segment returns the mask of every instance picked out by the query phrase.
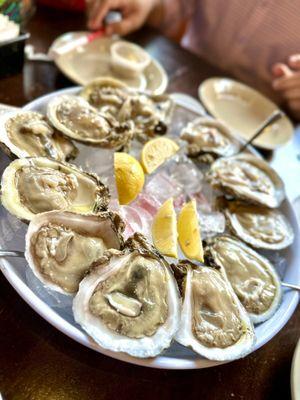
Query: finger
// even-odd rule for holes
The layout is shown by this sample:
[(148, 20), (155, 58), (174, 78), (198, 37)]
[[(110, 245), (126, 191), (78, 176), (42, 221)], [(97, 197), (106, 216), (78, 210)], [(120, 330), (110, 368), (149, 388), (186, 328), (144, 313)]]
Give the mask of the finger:
[(111, 6), (111, 1), (109, 0), (103, 0), (99, 1), (95, 1), (94, 7), (92, 9), (89, 16), (89, 28), (94, 29), (98, 29), (102, 27), (103, 26), (103, 22), (105, 17), (109, 11)]
[(299, 72), (295, 72), (291, 74), (293, 75), (281, 77), (273, 80), (272, 85), (273, 89), (278, 91), (287, 90), (294, 87), (298, 85), (300, 81), (300, 70)]
[(281, 63), (276, 63), (272, 68), (272, 73), (274, 77), (281, 77), (285, 75), (285, 65)]
[(85, 1), (88, 14), (88, 19), (91, 20), (95, 15), (95, 14), (100, 6), (101, 0), (87, 0)]
[(298, 119), (299, 121), (300, 117), (300, 98), (299, 100), (295, 100), (288, 102), (288, 106), (294, 118)]
[(289, 101), (292, 100), (300, 100), (300, 83), (298, 86), (288, 90), (282, 92), (282, 96), (287, 100)]
[(98, 1), (95, 2), (95, 5), (90, 14), (90, 19), (88, 25), (90, 29), (99, 29), (103, 26), (103, 22), (108, 12), (113, 8), (117, 6), (118, 1), (114, 0), (101, 0), (100, 2)]
[(288, 102), (288, 105), (291, 110), (298, 111), (300, 112), (300, 99), (296, 100), (293, 100)]
[(276, 63), (272, 68), (272, 72), (274, 76), (278, 77), (289, 76), (293, 73), (292, 72), (288, 66), (286, 64), (282, 63)]
[(299, 70), (300, 68), (300, 54), (295, 54), (291, 56), (290, 56), (288, 60), (288, 63), (290, 67), (296, 70)]
[(106, 29), (106, 34), (110, 36), (110, 35), (117, 34), (121, 36), (122, 36), (126, 35), (135, 30), (139, 28), (140, 26), (137, 19), (131, 16), (131, 17), (126, 18), (119, 22), (109, 24)]

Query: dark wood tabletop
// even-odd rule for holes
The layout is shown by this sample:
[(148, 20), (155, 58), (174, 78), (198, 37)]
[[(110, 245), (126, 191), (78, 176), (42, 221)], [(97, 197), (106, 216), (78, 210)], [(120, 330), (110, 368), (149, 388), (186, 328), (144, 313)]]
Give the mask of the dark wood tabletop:
[[(0, 280), (0, 390), (5, 400), (52, 400), (149, 399), (210, 399), (240, 399), (247, 400), (286, 399), (290, 399), (290, 373), (292, 357), (300, 333), (300, 311), (299, 307), (285, 327), (267, 344), (250, 356), (229, 364), (204, 370), (174, 371), (157, 370), (134, 366), (102, 355), (86, 348), (65, 336), (45, 321), (28, 306), (1, 275)], [(199, 83), (210, 76), (221, 75), (220, 71), (153, 31), (145, 29), (132, 36), (132, 39), (145, 46), (149, 52), (163, 64), (170, 77), (169, 91), (179, 91), (196, 96)], [(72, 85), (57, 69), (53, 64), (41, 62), (26, 62), (22, 74), (0, 80), (0, 102), (20, 106), (44, 94)], [(46, 51), (55, 37), (65, 32), (84, 29), (85, 22), (83, 15), (63, 13), (41, 7), (28, 26), (31, 37), (30, 41), (38, 51)]]

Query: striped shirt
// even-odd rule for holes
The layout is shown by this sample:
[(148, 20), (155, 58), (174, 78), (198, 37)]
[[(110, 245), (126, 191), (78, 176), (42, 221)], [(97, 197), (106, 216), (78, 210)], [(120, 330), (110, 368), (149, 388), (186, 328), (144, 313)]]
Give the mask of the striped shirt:
[(222, 69), (227, 73), (249, 84), (257, 87), (268, 95), (275, 97), (270, 85), (272, 79), (271, 68), (276, 62), (286, 62), (288, 56), (300, 52), (300, 0), (162, 0), (165, 6), (164, 17), (162, 27), (166, 34), (172, 34), (185, 19), (187, 23), (187, 28), (181, 43), (208, 61)]

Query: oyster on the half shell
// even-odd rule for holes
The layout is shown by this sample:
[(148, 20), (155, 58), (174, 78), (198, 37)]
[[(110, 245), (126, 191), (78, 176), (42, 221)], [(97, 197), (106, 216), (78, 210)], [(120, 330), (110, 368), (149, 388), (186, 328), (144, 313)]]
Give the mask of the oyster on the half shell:
[(180, 327), (176, 335), (176, 340), (183, 345), (191, 348), (199, 354), (211, 360), (224, 361), (238, 359), (248, 354), (251, 350), (253, 346), (255, 338), (253, 326), (247, 313), (234, 292), (229, 282), (219, 269), (207, 266), (201, 266), (184, 260), (174, 267), (175, 275), (181, 282), (181, 289), (183, 297), (183, 305), (181, 315)]
[(26, 246), (25, 257), (30, 267), (39, 280), (40, 280), (49, 288), (65, 294), (71, 294), (77, 292), (79, 284), (92, 263), (102, 256), (107, 249), (115, 249), (120, 250), (123, 246), (123, 239), (122, 235), (124, 228), (124, 224), (118, 215), (107, 211), (98, 213), (97, 215), (83, 215), (65, 211), (51, 211), (36, 215), (30, 222), (26, 236)]
[(83, 87), (82, 91), (80, 92), (80, 96), (81, 96), (100, 112), (117, 118), (120, 109), (128, 96), (129, 89), (124, 83), (118, 80), (111, 78), (99, 78), (94, 80), (90, 83)]
[(191, 157), (196, 157), (202, 160), (204, 159), (204, 155), (211, 155), (212, 160), (221, 156), (231, 156), (238, 152), (240, 145), (237, 139), (233, 136), (228, 128), (222, 123), (212, 118), (204, 117), (200, 117), (189, 123), (183, 129), (180, 134), (181, 138), (188, 143), (188, 155)]
[(279, 210), (269, 209), (268, 208), (255, 205), (245, 204), (238, 201), (227, 201), (224, 211), (228, 225), (233, 234), (253, 247), (272, 250), (280, 250), (292, 245), (294, 238), (294, 233), (291, 225), (285, 216)]
[(94, 263), (89, 273), (81, 282), (73, 303), (73, 310), (75, 321), (102, 347), (114, 351), (124, 352), (136, 357), (146, 358), (156, 356), (169, 346), (178, 328), (180, 316), (180, 297), (176, 281), (168, 264), (165, 260), (146, 240), (142, 235), (137, 234), (127, 240), (124, 251), (111, 250), (106, 252), (102, 258)]
[(49, 102), (47, 109), (47, 115), (53, 126), (65, 135), (72, 139), (88, 144), (108, 148), (120, 149), (128, 145), (133, 135), (131, 122), (121, 123), (117, 121), (114, 117), (101, 113), (97, 109), (93, 107), (83, 98), (79, 96), (69, 95), (63, 95), (55, 98)]
[(210, 263), (218, 266), (221, 272), (226, 275), (236, 294), (248, 313), (253, 323), (259, 323), (265, 321), (273, 315), (279, 306), (281, 299), (281, 283), (276, 271), (272, 264), (265, 258), (237, 239), (226, 235), (222, 236), (218, 236), (208, 241), (205, 250), (205, 259)]
[(5, 170), (2, 176), (1, 189), (1, 200), (4, 207), (10, 212), (19, 218), (25, 220), (31, 220), (35, 214), (43, 212), (62, 209), (84, 214), (106, 209), (109, 202), (109, 190), (99, 179), (95, 174), (88, 173), (84, 172), (79, 168), (73, 165), (38, 156), (37, 158), (28, 158), (18, 159), (12, 162)]
[(75, 157), (78, 151), (72, 142), (63, 136), (52, 127), (43, 115), (37, 112), (27, 111), (21, 111), (16, 113), (3, 116), (0, 123), (0, 141), (3, 149), (9, 156), (12, 154), (19, 158), (25, 157), (46, 156), (61, 161), (68, 160)]
[(122, 83), (114, 79), (100, 78), (85, 86), (80, 94), (85, 99), (93, 106), (108, 117), (113, 117), (123, 124), (130, 121), (134, 122), (134, 137), (140, 141), (144, 142), (158, 135), (162, 135), (166, 133), (171, 119), (173, 108), (173, 100), (167, 95), (152, 95), (145, 93), (141, 93), (127, 87)]
[(247, 154), (240, 155), (226, 158), (221, 158), (214, 162), (211, 167), (208, 178), (214, 188), (222, 189), (227, 194), (239, 199), (271, 208), (275, 208), (279, 207), (285, 197), (285, 192), (284, 185), (280, 177), (270, 165), (260, 158)]
[(173, 100), (167, 95), (154, 96), (152, 95), (137, 93), (137, 94), (129, 96), (127, 98), (120, 109), (118, 115), (118, 121), (123, 122), (132, 120), (134, 122), (135, 130), (135, 136), (140, 142), (145, 142), (158, 135), (163, 135), (167, 133), (168, 125), (170, 122), (173, 109)]

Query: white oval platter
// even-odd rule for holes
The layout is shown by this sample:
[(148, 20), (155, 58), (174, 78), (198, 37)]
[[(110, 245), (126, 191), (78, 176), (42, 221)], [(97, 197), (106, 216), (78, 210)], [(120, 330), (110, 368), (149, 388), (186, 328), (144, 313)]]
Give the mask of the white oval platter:
[[(61, 307), (62, 297), (54, 296), (45, 291), (29, 274), (25, 259), (10, 258), (12, 259), (0, 259), (0, 264), (3, 274), (18, 293), (34, 310), (52, 325), (71, 338), (87, 347), (113, 358), (134, 364), (155, 368), (168, 369), (196, 369), (205, 368), (221, 364), (222, 363), (206, 360), (192, 351), (176, 343), (169, 349), (161, 355), (152, 359), (142, 359), (134, 358), (122, 353), (111, 352), (100, 347), (84, 333), (82, 329), (76, 324), (70, 311), (71, 304), (68, 312), (65, 307)], [(284, 290), (283, 300), (279, 308), (272, 318), (255, 328), (257, 339), (253, 352), (258, 349), (274, 337), (283, 327), (291, 317), (299, 301), (299, 292)], [(291, 222), (296, 234), (295, 242), (288, 250), (280, 253), (285, 265), (283, 270), (279, 272), (284, 281), (300, 285), (300, 245), (299, 232), (295, 215), (289, 202), (287, 199), (282, 206), (282, 210)], [(2, 206), (0, 212), (0, 249), (24, 250), (24, 237), (26, 230), (26, 225), (7, 213)], [(59, 94), (74, 93), (78, 92), (78, 88), (70, 88), (61, 90), (42, 97), (26, 105), (24, 109), (44, 112), (47, 104), (51, 99)], [(175, 94), (174, 101), (185, 107), (195, 114), (203, 115), (203, 107), (195, 100), (186, 95)], [(3, 170), (3, 165), (0, 166)]]

